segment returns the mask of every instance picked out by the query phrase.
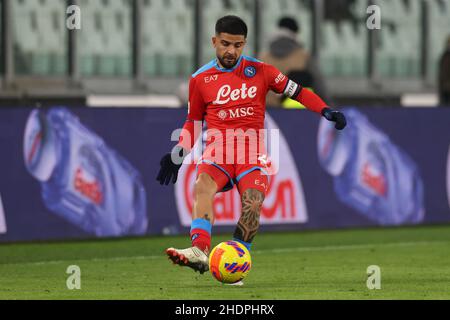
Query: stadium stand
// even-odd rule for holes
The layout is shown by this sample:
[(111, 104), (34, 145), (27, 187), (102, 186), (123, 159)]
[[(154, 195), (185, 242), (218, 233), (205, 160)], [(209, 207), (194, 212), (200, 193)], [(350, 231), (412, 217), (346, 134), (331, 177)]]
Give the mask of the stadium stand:
[(348, 21), (338, 24), (328, 21), (324, 23), (322, 35), (322, 40), (321, 63), (324, 74), (328, 76), (336, 76), (358, 77), (366, 75), (367, 53), (367, 33), (365, 26), (357, 25), (353, 25)]
[(142, 30), (143, 34), (142, 38), (144, 67), (144, 73), (149, 76), (186, 76), (194, 70), (193, 61), (194, 28), (193, 23), (194, 18), (193, 1), (187, 0), (143, 0), (143, 26)]
[(15, 68), (17, 74), (38, 75), (63, 75), (66, 71), (66, 63), (67, 52), (66, 47), (61, 45), (61, 43), (66, 43), (65, 20), (65, 12), (66, 6), (64, 1), (46, 0), (18, 0), (11, 2), (14, 17), (13, 21), (14, 39), (14, 49), (16, 57), (16, 63)]
[(81, 74), (85, 76), (130, 76), (132, 64), (131, 56), (132, 44), (131, 21), (131, 2), (127, 0), (80, 0), (79, 4), (82, 9), (82, 27), (79, 33)]
[[(4, 47), (3, 40), (3, 32), (0, 32), (0, 48), (2, 48)], [(0, 6), (0, 26), (3, 23), (2, 20), (3, 19), (2, 12), (3, 9), (1, 5)], [(4, 72), (4, 67), (2, 63), (0, 66), (0, 78)], [(0, 50), (0, 61), (3, 61), (4, 56), (3, 54), (3, 50)]]
[(287, 0), (276, 1), (266, 0), (262, 0), (261, 3), (262, 21), (265, 21), (261, 25), (260, 42), (264, 46), (266, 46), (266, 40), (275, 30), (279, 19), (284, 16), (294, 17), (300, 26), (300, 39), (305, 45), (306, 49), (311, 49), (312, 44), (311, 21), (312, 23), (311, 9), (308, 1), (300, 0), (291, 1)]
[(379, 49), (376, 64), (380, 76), (395, 78), (402, 78), (415, 77), (419, 75), (420, 57), (421, 18), (420, 11), (420, 1), (378, 1), (374, 2), (381, 7), (382, 23), (380, 34)]
[[(142, 71), (150, 91), (167, 94), (175, 92), (178, 84), (196, 69), (196, 56), (195, 40), (198, 35), (201, 45), (199, 61), (202, 65), (214, 57), (211, 42), (215, 21), (224, 14), (239, 14), (249, 25), (248, 45), (244, 54), (255, 55), (256, 41), (261, 52), (276, 26), (278, 20), (282, 15), (296, 18), (301, 27), (300, 39), (311, 52), (313, 41), (311, 0), (258, 0), (260, 11), (259, 24), (260, 30), (255, 34), (255, 0), (210, 0), (201, 2), (201, 31), (199, 35), (195, 34), (195, 0), (141, 0), (141, 27)], [(450, 32), (450, 0), (376, 0), (371, 1), (381, 8), (382, 28), (377, 34), (378, 39), (374, 65), (382, 91), (386, 89), (393, 94), (405, 91), (417, 92), (423, 89), (421, 69), (423, 2), (429, 7), (427, 55), (427, 87), (428, 93), (435, 88), (438, 62), (444, 48), (445, 41)], [(108, 84), (95, 83), (91, 81), (100, 77), (106, 80), (124, 80), (129, 82), (132, 89), (133, 27), (133, 0), (77, 0), (82, 12), (82, 29), (77, 33), (78, 49), (78, 70), (88, 87), (115, 89)], [(63, 78), (68, 70), (67, 30), (65, 24), (67, 0), (13, 0), (11, 5), (16, 83), (21, 76), (33, 75), (48, 78)], [(340, 88), (339, 93), (357, 91), (362, 95), (369, 95), (374, 92), (368, 76), (368, 31), (366, 27), (368, 0), (324, 1), (324, 20), (319, 25), (321, 36), (319, 62), (330, 88), (334, 88), (333, 80), (348, 89)], [(336, 3), (340, 3), (340, 10), (336, 10)], [(355, 83), (362, 85), (354, 89)], [(125, 86), (119, 85), (125, 91)]]
[(430, 2), (430, 25), (429, 23), (430, 31), (430, 45), (428, 46), (429, 54), (428, 67), (430, 71), (430, 78), (433, 83), (435, 83), (438, 72), (438, 63), (440, 56), (444, 50), (446, 39), (450, 34), (450, 0), (436, 0)]

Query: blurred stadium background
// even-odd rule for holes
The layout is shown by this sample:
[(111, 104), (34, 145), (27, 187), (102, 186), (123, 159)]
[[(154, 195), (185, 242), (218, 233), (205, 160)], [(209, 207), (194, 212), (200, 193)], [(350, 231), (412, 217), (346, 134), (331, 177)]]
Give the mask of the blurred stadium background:
[[(336, 105), (349, 102), (367, 105), (400, 105), (407, 94), (422, 94), (417, 99), (405, 103), (437, 105), (437, 78), (440, 55), (444, 52), (450, 28), (450, 1), (444, 0), (315, 0), (89, 0), (66, 1), (62, 0), (1, 0), (1, 101), (21, 101), (38, 98), (45, 102), (49, 98), (83, 99), (91, 95), (116, 94), (162, 95), (155, 104), (177, 105), (175, 101), (165, 96), (176, 94), (189, 75), (213, 57), (210, 41), (217, 18), (226, 14), (238, 14), (247, 21), (250, 31), (246, 54), (256, 56), (265, 50), (268, 38), (276, 28), (278, 19), (286, 15), (296, 19), (301, 29), (299, 38), (316, 61), (324, 77), (329, 96)], [(66, 8), (74, 3), (81, 8), (81, 30), (70, 31), (66, 27)], [(381, 9), (381, 30), (368, 30), (365, 23), (369, 16), (366, 11), (369, 4), (377, 4)]]

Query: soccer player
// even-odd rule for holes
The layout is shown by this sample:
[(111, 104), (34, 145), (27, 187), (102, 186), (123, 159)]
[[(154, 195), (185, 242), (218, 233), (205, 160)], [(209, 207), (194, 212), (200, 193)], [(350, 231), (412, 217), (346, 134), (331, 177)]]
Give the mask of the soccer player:
[[(203, 66), (190, 77), (188, 114), (179, 142), (170, 153), (166, 154), (160, 161), (160, 169), (157, 179), (161, 184), (175, 183), (183, 160), (191, 150), (199, 135), (197, 129), (205, 120), (207, 125), (207, 146), (197, 166), (197, 174), (194, 189), (194, 201), (190, 234), (193, 247), (185, 249), (167, 248), (166, 253), (175, 264), (189, 267), (202, 273), (208, 270), (208, 256), (211, 246), (211, 231), (214, 221), (213, 200), (216, 193), (228, 191), (236, 185), (241, 197), (242, 211), (232, 239), (240, 242), (250, 250), (251, 245), (259, 226), (260, 211), (267, 191), (269, 175), (267, 159), (259, 132), (264, 128), (265, 106), (266, 95), (269, 89), (298, 101), (310, 110), (324, 116), (327, 120), (335, 122), (335, 129), (342, 130), (347, 124), (342, 112), (330, 109), (324, 101), (313, 92), (290, 80), (273, 66), (242, 54), (246, 44), (247, 27), (244, 21), (236, 16), (225, 16), (216, 21), (215, 36), (211, 39), (216, 52), (216, 59)], [(257, 133), (257, 140), (251, 140), (251, 134), (244, 136), (252, 130)], [(236, 140), (243, 141), (244, 149), (236, 149)], [(228, 139), (230, 131), (236, 133), (232, 139)], [(242, 140), (241, 133), (245, 132)]]

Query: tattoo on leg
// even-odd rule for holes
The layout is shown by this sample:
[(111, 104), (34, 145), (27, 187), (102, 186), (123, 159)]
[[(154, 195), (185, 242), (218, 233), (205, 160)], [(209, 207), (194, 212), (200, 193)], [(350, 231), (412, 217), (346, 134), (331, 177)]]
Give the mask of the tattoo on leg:
[(259, 225), (260, 214), (262, 205), (264, 199), (264, 195), (260, 191), (253, 189), (248, 189), (243, 193), (242, 198), (242, 212), (236, 228), (234, 234), (235, 238), (251, 243), (253, 239), (258, 231)]

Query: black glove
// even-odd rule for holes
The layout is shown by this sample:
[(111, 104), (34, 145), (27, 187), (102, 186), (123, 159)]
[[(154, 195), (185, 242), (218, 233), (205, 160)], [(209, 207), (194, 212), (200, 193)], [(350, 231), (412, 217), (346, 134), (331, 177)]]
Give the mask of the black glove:
[[(161, 167), (156, 180), (160, 182), (161, 185), (165, 184), (165, 186), (169, 184), (171, 180), (175, 184), (177, 180), (179, 170), (182, 164), (183, 160), (187, 154), (186, 150), (176, 145), (172, 153), (169, 153), (163, 156), (160, 162)], [(172, 159), (180, 160), (175, 163)]]
[(327, 120), (335, 122), (335, 129), (340, 130), (344, 129), (347, 123), (344, 114), (339, 111), (333, 110), (329, 108), (324, 108), (322, 111), (322, 116), (324, 116)]

